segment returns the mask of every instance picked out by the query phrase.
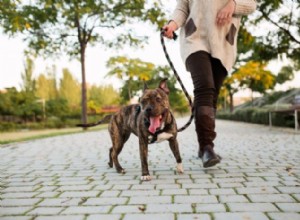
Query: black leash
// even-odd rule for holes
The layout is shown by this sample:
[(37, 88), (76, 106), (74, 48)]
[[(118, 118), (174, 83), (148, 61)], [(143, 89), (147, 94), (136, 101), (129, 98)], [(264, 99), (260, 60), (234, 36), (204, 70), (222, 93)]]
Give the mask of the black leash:
[[(160, 34), (162, 47), (165, 54), (167, 60), (170, 66), (173, 71), (173, 72), (181, 87), (185, 95), (189, 102), (189, 104), (191, 108), (191, 115), (189, 120), (184, 126), (177, 130), (179, 132), (183, 131), (184, 130), (192, 123), (194, 116), (194, 108), (192, 100), (182, 82), (182, 81), (179, 76), (172, 62), (166, 49), (165, 42), (164, 43), (164, 38), (163, 33), (164, 35), (164, 30), (162, 29)], [(174, 32), (173, 34), (173, 39), (176, 40), (177, 38), (177, 36)]]

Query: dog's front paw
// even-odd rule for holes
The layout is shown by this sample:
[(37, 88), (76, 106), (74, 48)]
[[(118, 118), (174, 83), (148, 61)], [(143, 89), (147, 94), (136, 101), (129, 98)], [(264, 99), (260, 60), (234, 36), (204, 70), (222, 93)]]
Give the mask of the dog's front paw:
[(176, 169), (179, 174), (183, 174), (184, 172), (184, 171), (182, 163), (178, 163), (176, 167)]
[(150, 175), (143, 175), (145, 176), (141, 176), (141, 181), (150, 181), (152, 179)]

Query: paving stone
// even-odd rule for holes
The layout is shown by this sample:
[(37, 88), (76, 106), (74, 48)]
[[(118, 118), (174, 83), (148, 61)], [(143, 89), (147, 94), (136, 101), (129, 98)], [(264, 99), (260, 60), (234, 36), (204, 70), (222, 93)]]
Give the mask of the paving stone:
[(122, 218), (121, 215), (115, 214), (100, 214), (96, 215), (92, 214), (93, 215), (89, 215), (86, 219), (87, 220), (120, 220)]
[(34, 198), (30, 199), (6, 199), (0, 200), (0, 207), (7, 207), (24, 206), (33, 206), (38, 203), (38, 202), (42, 200), (37, 198)]
[(218, 203), (217, 197), (212, 195), (198, 195), (196, 196), (175, 196), (175, 203), (193, 203)]
[(213, 214), (214, 218), (214, 220), (269, 220), (269, 218), (263, 213), (246, 213), (240, 212), (242, 213), (217, 213)]
[(278, 202), (296, 202), (290, 195), (284, 194), (276, 194), (272, 195), (268, 194), (261, 195), (249, 194), (248, 196), (251, 202), (269, 202), (273, 203)]
[(201, 213), (213, 213), (222, 212), (226, 212), (226, 209), (224, 204), (197, 204), (196, 207), (196, 212)]
[(145, 197), (138, 196), (134, 197), (136, 196), (132, 197), (129, 197), (129, 204), (162, 204), (162, 203), (166, 204), (171, 203), (172, 199), (172, 197), (170, 196), (148, 196), (145, 200)]
[(57, 216), (54, 215), (50, 216), (39, 216), (36, 218), (34, 219), (37, 220), (55, 220), (53, 219), (58, 220), (84, 220), (85, 218), (85, 216), (83, 215), (71, 215)]
[(76, 199), (70, 198), (46, 198), (48, 199), (44, 199), (40, 204), (39, 202), (38, 206), (45, 207), (58, 207), (73, 206), (77, 206), (82, 200), (79, 198), (74, 198)]
[(271, 203), (227, 203), (228, 207), (229, 207), (230, 211), (235, 212), (265, 212), (280, 211)]
[(147, 204), (146, 212), (149, 213), (191, 213), (192, 211), (192, 206), (189, 204), (149, 204), (148, 206)]
[(108, 197), (104, 198), (89, 198), (85, 203), (84, 201), (83, 205), (95, 206), (100, 205), (120, 205), (125, 204), (128, 200), (128, 198), (115, 198)]
[(178, 214), (177, 216), (177, 220), (211, 220), (211, 217), (207, 214)]
[[(170, 220), (174, 220), (174, 215), (172, 214), (126, 214), (123, 220), (152, 220), (157, 219)], [(106, 219), (109, 220), (111, 219)]]
[[(0, 148), (0, 220), (46, 220), (50, 219), (79, 220), (107, 219), (111, 220), (158, 219), (182, 220), (186, 219), (217, 220), (282, 220), (298, 220), (300, 211), (300, 172), (298, 155), (289, 152), (297, 152), (300, 145), (300, 138), (290, 129), (275, 128), (270, 129), (266, 126), (217, 120), (217, 130), (218, 136), (215, 142), (215, 149), (223, 158), (222, 162), (215, 167), (203, 168), (202, 162), (197, 156), (197, 140), (194, 124), (178, 135), (178, 140), (185, 170), (185, 174), (177, 175), (175, 169), (176, 164), (167, 142), (150, 145), (148, 158), (149, 167), (153, 180), (146, 182), (139, 181), (141, 173), (138, 142), (138, 138), (132, 135), (127, 142), (119, 157), (121, 163), (127, 171), (125, 175), (120, 175), (113, 169), (108, 169), (108, 153), (111, 146), (109, 133), (105, 130), (101, 131), (93, 131), (16, 143)], [(289, 175), (285, 169), (292, 166), (293, 175)], [(184, 124), (187, 118), (178, 119), (178, 125)]]
[(268, 213), (268, 214), (271, 218), (273, 220), (296, 220), (300, 219), (300, 213)]
[(111, 206), (84, 206), (77, 207), (79, 206), (73, 206), (75, 207), (70, 207), (64, 210), (61, 214), (64, 215), (68, 215), (85, 214), (95, 214), (108, 213), (108, 212), (111, 208)]
[(276, 203), (276, 204), (279, 208), (281, 210), (285, 212), (300, 212), (300, 203)]
[(0, 207), (0, 216), (13, 215), (22, 215), (26, 213), (27, 212), (33, 208), (27, 206), (25, 207)]
[(39, 207), (34, 209), (27, 214), (31, 215), (56, 215), (60, 213), (63, 209), (64, 208), (50, 207)]
[(3, 217), (2, 215), (1, 220), (31, 220), (32, 218), (32, 216), (5, 216)]
[(220, 202), (223, 203), (242, 203), (249, 202), (249, 201), (245, 196), (241, 195), (220, 195), (219, 198)]

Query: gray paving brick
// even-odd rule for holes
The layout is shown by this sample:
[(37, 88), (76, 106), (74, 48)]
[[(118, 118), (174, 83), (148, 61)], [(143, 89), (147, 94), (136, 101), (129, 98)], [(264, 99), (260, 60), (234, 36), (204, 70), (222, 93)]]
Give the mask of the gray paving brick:
[(196, 212), (199, 213), (213, 213), (222, 212), (226, 212), (226, 209), (224, 204), (197, 204), (196, 207)]
[(108, 212), (111, 208), (111, 206), (84, 206), (77, 207), (79, 206), (73, 206), (75, 207), (70, 207), (64, 210), (61, 214), (64, 215), (69, 215), (86, 214), (95, 214), (108, 213)]
[(296, 202), (290, 195), (284, 194), (276, 194), (272, 195), (268, 194), (260, 195), (250, 194), (248, 196), (251, 202), (269, 202), (273, 203), (278, 202)]
[(229, 207), (230, 211), (235, 212), (265, 212), (280, 211), (271, 203), (227, 203), (228, 207)]
[(56, 215), (60, 213), (63, 209), (64, 208), (52, 207), (38, 207), (34, 209), (27, 214), (32, 215)]
[(220, 202), (223, 203), (245, 203), (250, 201), (243, 195), (220, 195), (219, 198)]
[(115, 214), (100, 214), (96, 215), (92, 214), (94, 215), (90, 215), (85, 219), (88, 220), (120, 220), (122, 218), (121, 215)]
[(296, 194), (300, 193), (300, 187), (277, 187), (280, 192), (290, 194), (294, 193)]
[(207, 214), (178, 214), (177, 216), (177, 220), (211, 220), (211, 217)]
[(30, 220), (33, 218), (30, 216), (7, 216), (3, 217), (2, 215), (1, 220)]
[(37, 220), (84, 220), (85, 218), (85, 216), (83, 215), (71, 215), (57, 216), (53, 215), (51, 216), (39, 216), (36, 218), (34, 219)]
[(24, 199), (28, 198), (32, 198), (36, 195), (40, 193), (32, 192), (21, 192), (17, 193), (13, 192), (15, 193), (5, 193), (0, 196), (3, 198), (26, 198)]
[(158, 190), (127, 190), (121, 192), (121, 196), (156, 196), (160, 194), (160, 191)]
[(214, 216), (214, 220), (247, 220), (269, 220), (269, 218), (263, 213), (215, 213)]
[(186, 189), (166, 189), (162, 190), (162, 195), (187, 195), (188, 193)]
[(40, 204), (39, 202), (38, 206), (45, 207), (61, 207), (70, 206), (74, 206), (78, 205), (81, 201), (81, 199), (79, 198), (74, 198), (76, 199), (70, 198), (46, 198), (48, 199), (44, 199)]
[[(275, 219), (294, 220), (299, 219), (300, 192), (298, 187), (300, 180), (299, 159), (296, 154), (289, 154), (297, 151), (300, 141), (290, 129), (280, 129), (274, 128), (270, 130), (265, 126), (225, 121), (217, 121), (218, 137), (215, 142), (216, 150), (223, 158), (222, 162), (214, 167), (206, 169), (202, 167), (202, 162), (197, 156), (197, 140), (193, 124), (185, 131), (178, 135), (178, 140), (181, 150), (185, 174), (177, 175), (175, 169), (176, 164), (167, 142), (151, 145), (148, 158), (149, 168), (154, 180), (147, 182), (140, 181), (141, 170), (138, 145), (138, 140), (134, 135), (129, 139), (119, 158), (127, 173), (123, 175), (116, 173), (115, 169), (109, 169), (107, 165), (110, 145), (109, 135), (106, 130), (74, 134), (17, 143), (0, 148), (0, 219), (17, 220), (40, 220), (57, 219), (88, 220), (99, 219), (103, 220), (162, 219), (182, 220), (186, 219), (219, 220), (267, 220)], [(289, 175), (286, 171), (286, 166), (292, 166), (293, 175)], [(185, 119), (178, 119), (179, 123), (185, 123)], [(288, 163), (280, 163), (276, 161), (288, 161)]]
[(276, 204), (279, 208), (281, 210), (285, 212), (300, 212), (300, 203), (276, 203)]
[(31, 199), (6, 199), (0, 200), (0, 208), (1, 206), (4, 207), (8, 207), (13, 206), (11, 207), (20, 206), (32, 206), (40, 201), (41, 201), (41, 199), (35, 198)]
[(234, 195), (236, 194), (234, 190), (232, 189), (209, 189), (209, 194), (214, 195)]
[(148, 196), (147, 198), (139, 196), (137, 197), (133, 196), (135, 197), (129, 197), (129, 204), (158, 204), (165, 203), (163, 204), (171, 203), (172, 199), (172, 197), (170, 196)]
[(94, 206), (99, 205), (120, 205), (125, 204), (128, 200), (128, 198), (115, 198), (107, 197), (105, 198), (90, 198), (83, 204), (86, 205)]
[(199, 195), (195, 196), (189, 195), (191, 196), (175, 196), (175, 203), (207, 203), (218, 203), (217, 197), (212, 195)]
[[(172, 214), (146, 214), (148, 215), (144, 214), (126, 214), (123, 220), (142, 220), (140, 219), (147, 220), (161, 219), (166, 220), (174, 220), (174, 215)], [(108, 220), (110, 220), (109, 218)]]
[(22, 215), (26, 213), (28, 211), (32, 209), (31, 207), (0, 207), (0, 216), (11, 215)]
[(236, 188), (236, 190), (238, 193), (239, 194), (275, 194), (280, 192), (273, 187), (248, 187), (246, 188)]
[(86, 197), (95, 197), (99, 194), (101, 193), (98, 191), (67, 191), (69, 192), (64, 192), (58, 197), (63, 198), (68, 198), (81, 197), (79, 198)]
[(268, 214), (271, 218), (273, 220), (296, 220), (300, 219), (300, 213), (268, 213)]
[(147, 206), (146, 213), (190, 213), (192, 212), (192, 208), (190, 204), (150, 204), (148, 205)]

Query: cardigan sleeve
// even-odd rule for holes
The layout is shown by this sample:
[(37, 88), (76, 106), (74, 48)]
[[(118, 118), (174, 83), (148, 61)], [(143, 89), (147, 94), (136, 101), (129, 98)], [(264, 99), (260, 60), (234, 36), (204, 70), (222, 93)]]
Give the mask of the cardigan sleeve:
[(248, 15), (252, 13), (256, 10), (256, 4), (257, 4), (255, 0), (235, 0), (236, 5), (234, 15)]
[(189, 4), (188, 0), (178, 0), (177, 3), (177, 5), (172, 15), (170, 20), (174, 20), (178, 27), (182, 27), (185, 23), (187, 19), (189, 12)]

